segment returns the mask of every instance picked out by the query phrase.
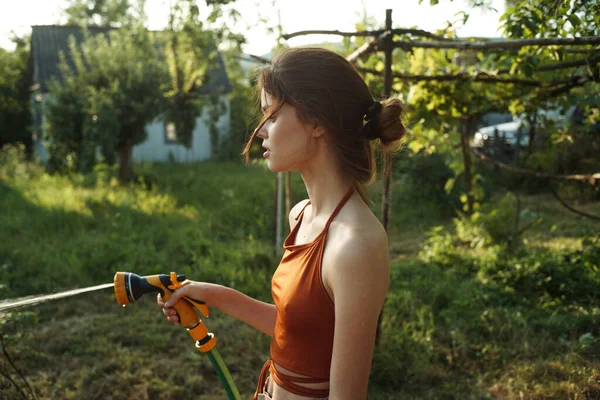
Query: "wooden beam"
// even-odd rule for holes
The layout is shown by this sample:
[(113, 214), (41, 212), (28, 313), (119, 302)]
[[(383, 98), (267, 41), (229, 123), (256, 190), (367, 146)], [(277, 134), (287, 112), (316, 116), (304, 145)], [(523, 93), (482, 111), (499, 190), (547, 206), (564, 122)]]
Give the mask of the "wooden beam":
[[(378, 46), (382, 42), (380, 37), (374, 38), (367, 42), (362, 45), (358, 48), (352, 53), (348, 56), (346, 58), (350, 63), (355, 64), (359, 59), (368, 54), (376, 51)], [(385, 33), (382, 35), (385, 36)]]
[(245, 54), (249, 57), (254, 61), (264, 64), (270, 64), (271, 62), (272, 61), (259, 56), (251, 54)]
[(544, 65), (538, 67), (533, 71), (538, 72), (547, 71), (574, 67), (581, 66), (589, 65), (600, 61), (600, 49), (598, 52), (590, 57), (582, 59), (567, 61), (556, 63)]
[(568, 210), (574, 213), (587, 218), (595, 220), (600, 221), (600, 216), (599, 216), (582, 211), (576, 209), (568, 204), (560, 197), (555, 189), (551, 183), (549, 183), (549, 186), (554, 197), (558, 200), (560, 204)]
[(577, 181), (587, 182), (593, 184), (595, 181), (600, 180), (600, 173), (588, 174), (574, 174), (568, 175), (562, 174), (556, 175), (528, 169), (516, 167), (509, 165), (497, 160), (495, 160), (473, 148), (471, 150), (480, 160), (491, 163), (509, 171), (536, 177), (542, 179), (558, 180)]
[(596, 54), (600, 52), (600, 48), (596, 48), (592, 49), (567, 49), (563, 50), (567, 53), (572, 54)]
[[(598, 53), (586, 58), (555, 63), (552, 63), (540, 66), (533, 69), (534, 72), (543, 72), (570, 68), (580, 66), (590, 65), (600, 61), (600, 51)], [(500, 69), (498, 70), (493, 70), (481, 71), (492, 75), (510, 74), (510, 69)]]
[[(508, 84), (510, 83), (528, 86), (534, 86), (539, 87), (543, 85), (539, 80), (511, 78), (501, 78), (489, 75), (485, 73), (478, 73), (474, 75), (467, 73), (451, 74), (429, 75), (416, 75), (400, 73), (393, 73), (393, 78), (401, 80), (412, 81), (456, 81), (465, 80), (472, 76), (474, 81), (488, 83), (504, 83)], [(373, 69), (358, 67), (357, 69), (362, 72), (380, 76), (383, 72)]]
[[(335, 35), (347, 37), (366, 37), (370, 36), (374, 37), (378, 37), (385, 33), (388, 29), (379, 29), (381, 30), (365, 31), (356, 31), (352, 32), (348, 31), (330, 30), (304, 30), (282, 35), (282, 37), (286, 40), (299, 36), (316, 34), (325, 35)], [(391, 31), (393, 35), (409, 35), (428, 38), (440, 41), (449, 41), (452, 40), (421, 29), (413, 29), (399, 28), (391, 29), (390, 27), (389, 31)]]
[(385, 31), (384, 30), (370, 31), (359, 31), (353, 32), (334, 30), (304, 30), (282, 35), (282, 38), (286, 40), (299, 36), (319, 34), (320, 35), (336, 35), (346, 37), (357, 37), (378, 36)]
[(590, 37), (562, 38), (541, 38), (531, 39), (509, 40), (501, 40), (485, 42), (471, 42), (462, 40), (452, 41), (397, 41), (393, 46), (409, 51), (414, 48), (431, 48), (446, 49), (451, 48), (479, 50), (484, 49), (498, 49), (519, 48), (527, 46), (541, 46), (560, 45), (564, 46), (583, 45), (595, 45), (600, 44), (600, 36), (594, 36)]

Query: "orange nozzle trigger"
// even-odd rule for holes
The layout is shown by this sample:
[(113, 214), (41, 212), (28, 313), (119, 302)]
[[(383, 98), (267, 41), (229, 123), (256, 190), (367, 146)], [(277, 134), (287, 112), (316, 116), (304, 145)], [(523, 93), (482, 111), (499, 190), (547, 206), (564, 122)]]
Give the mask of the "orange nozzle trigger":
[[(189, 297), (184, 296), (185, 300), (192, 304), (192, 306), (196, 308), (207, 318), (209, 317), (209, 311), (207, 306), (202, 301), (202, 303), (197, 300), (190, 299)], [(186, 279), (182, 282), (177, 281), (177, 274), (173, 270), (170, 274), (170, 279), (172, 284), (168, 288), (172, 290), (176, 290), (190, 283), (188, 279)]]
[(179, 282), (177, 279), (177, 274), (174, 272), (170, 272), (170, 278), (172, 285), (172, 287), (169, 287), (169, 289), (176, 290), (188, 284), (190, 282), (187, 279), (182, 282)]

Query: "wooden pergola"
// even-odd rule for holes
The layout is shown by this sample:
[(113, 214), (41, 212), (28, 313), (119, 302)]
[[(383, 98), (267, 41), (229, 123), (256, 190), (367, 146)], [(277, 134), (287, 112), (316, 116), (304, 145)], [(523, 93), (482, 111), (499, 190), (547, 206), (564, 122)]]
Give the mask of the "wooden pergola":
[[(345, 58), (355, 66), (362, 57), (374, 52), (382, 52), (384, 56), (384, 69), (380, 71), (356, 66), (360, 72), (383, 76), (384, 86), (384, 98), (392, 96), (392, 84), (394, 80), (413, 81), (458, 81), (470, 78), (477, 82), (493, 84), (506, 84), (510, 83), (535, 87), (544, 87), (553, 96), (565, 93), (574, 88), (598, 80), (598, 74), (574, 75), (567, 79), (556, 80), (546, 85), (538, 80), (509, 77), (510, 70), (478, 71), (472, 74), (467, 73), (428, 75), (416, 75), (397, 73), (392, 70), (394, 48), (410, 51), (415, 48), (480, 50), (485, 49), (516, 49), (526, 46), (567, 46), (596, 45), (600, 44), (600, 36), (565, 38), (544, 38), (513, 40), (493, 40), (477, 38), (459, 40), (449, 39), (421, 29), (392, 28), (392, 9), (386, 9), (385, 29), (369, 31), (348, 32), (336, 30), (305, 30), (282, 35), (285, 40), (304, 35), (334, 35), (346, 37), (370, 37), (368, 41)], [(600, 180), (600, 173), (585, 175), (579, 174), (560, 177), (535, 171), (512, 167), (494, 160), (472, 149), (462, 149), (468, 158), (473, 151), (479, 160), (493, 163), (513, 172), (531, 175), (543, 179), (561, 179), (585, 181), (593, 183)], [(600, 61), (600, 49), (573, 49), (569, 52), (585, 55), (580, 59), (543, 65), (536, 68), (536, 72), (549, 71), (588, 65), (597, 68)], [(381, 222), (387, 231), (389, 224), (391, 197), (391, 168), (384, 164)], [(279, 176), (276, 193), (279, 213), (275, 220), (281, 220), (283, 176)], [(287, 179), (286, 212), (290, 212), (289, 187), (289, 175)], [(465, 172), (468, 188), (470, 187), (471, 173), (467, 168)], [(250, 56), (256, 61), (266, 63), (271, 61), (255, 56)], [(399, 35), (409, 38), (400, 40), (393, 38)], [(281, 237), (281, 226), (276, 233), (277, 238)], [(276, 240), (276, 248), (281, 247), (281, 240)], [(463, 146), (468, 146), (468, 140), (463, 140)], [(470, 160), (465, 160), (465, 164), (470, 164)], [(463, 137), (469, 134), (465, 131)]]
[[(584, 55), (579, 59), (542, 65), (535, 68), (534, 72), (550, 71), (583, 66), (589, 66), (589, 73), (585, 75), (573, 75), (567, 79), (556, 80), (547, 84), (535, 79), (527, 79), (511, 76), (509, 69), (493, 70), (481, 70), (471, 73), (425, 75), (416, 75), (394, 72), (392, 68), (393, 62), (393, 51), (398, 48), (409, 52), (416, 48), (480, 50), (487, 49), (517, 49), (527, 46), (563, 46), (600, 45), (600, 36), (564, 38), (544, 38), (513, 40), (492, 40), (481, 38), (471, 38), (456, 40), (443, 37), (421, 29), (393, 28), (391, 9), (386, 9), (385, 29), (369, 31), (348, 32), (336, 30), (305, 30), (282, 35), (285, 40), (304, 35), (334, 35), (346, 37), (369, 37), (369, 40), (345, 58), (359, 71), (383, 77), (384, 85), (383, 98), (392, 96), (392, 84), (394, 80), (418, 82), (425, 81), (459, 81), (468, 79), (489, 84), (516, 84), (538, 88), (544, 88), (550, 96), (556, 96), (591, 82), (599, 82), (600, 48), (588, 49), (566, 49), (567, 53)], [(546, 180), (580, 181), (595, 184), (600, 181), (600, 172), (592, 174), (554, 175), (512, 166), (493, 159), (470, 147), (468, 137), (468, 128), (461, 130), (461, 144), (465, 166), (465, 179), (466, 189), (469, 197), (471, 191), (472, 177), (470, 168), (472, 154), (479, 160), (490, 163), (515, 173), (524, 174)], [(284, 173), (278, 173), (275, 186), (275, 249), (279, 256), (281, 249), (283, 199)], [(384, 159), (383, 189), (381, 219), (382, 225), (388, 231), (390, 218), (392, 167), (385, 164), (392, 161)], [(360, 59), (374, 52), (384, 53), (384, 67), (382, 71), (364, 68), (357, 65)], [(552, 193), (563, 206), (572, 212), (591, 219), (600, 220), (600, 216), (593, 215), (574, 209), (559, 197), (555, 189), (549, 184)], [(290, 174), (286, 173), (286, 216), (290, 211)], [(250, 55), (253, 61), (270, 64), (270, 60)], [(406, 39), (394, 39), (401, 34)], [(378, 325), (377, 342), (380, 330)]]

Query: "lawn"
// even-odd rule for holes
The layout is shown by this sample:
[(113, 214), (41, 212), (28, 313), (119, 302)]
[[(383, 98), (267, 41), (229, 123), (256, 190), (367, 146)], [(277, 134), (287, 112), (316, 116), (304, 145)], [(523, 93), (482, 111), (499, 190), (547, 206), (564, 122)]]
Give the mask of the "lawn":
[[(600, 399), (600, 281), (598, 270), (600, 266), (600, 224), (571, 214), (547, 194), (521, 195), (522, 206), (540, 221), (524, 233), (523, 246), (514, 252), (492, 245), (474, 248), (457, 239), (453, 219), (439, 215), (434, 201), (415, 201), (401, 180), (393, 188), (393, 207), (390, 231), (392, 281), (384, 312), (381, 340), (375, 353), (368, 399)], [(147, 177), (145, 183), (122, 188), (115, 183), (115, 170), (102, 165), (89, 175), (51, 176), (34, 167), (23, 165), (0, 170), (0, 298), (13, 298), (109, 283), (117, 270), (148, 274), (177, 272), (194, 279), (224, 284), (266, 301), (270, 298), (269, 280), (277, 265), (273, 244), (274, 175), (259, 165), (211, 162), (187, 165), (177, 164), (141, 165), (137, 169)], [(152, 295), (122, 309), (110, 289), (51, 302), (0, 316), (4, 347), (13, 364), (4, 355), (0, 364), (0, 389), (7, 398), (32, 398), (28, 386), (38, 399), (222, 399), (226, 397), (208, 358), (196, 351), (187, 332), (165, 321)], [(215, 309), (205, 324), (217, 335), (219, 349), (244, 399), (251, 397), (263, 362), (268, 356), (269, 338)], [(292, 202), (306, 198), (299, 175), (292, 176)], [(600, 214), (600, 203), (584, 203), (577, 206), (591, 213)], [(373, 210), (379, 214), (379, 185), (372, 186)], [(493, 196), (490, 204), (500, 203), (502, 196)]]

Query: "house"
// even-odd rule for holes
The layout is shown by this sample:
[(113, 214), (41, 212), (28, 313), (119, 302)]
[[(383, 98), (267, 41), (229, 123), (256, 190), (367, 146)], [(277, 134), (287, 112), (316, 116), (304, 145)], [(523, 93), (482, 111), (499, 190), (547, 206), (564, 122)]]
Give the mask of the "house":
[[(44, 105), (51, 95), (48, 91), (49, 82), (54, 77), (60, 80), (59, 63), (59, 53), (63, 51), (67, 58), (67, 62), (71, 64), (68, 50), (69, 46), (69, 37), (73, 36), (78, 44), (84, 40), (84, 35), (80, 27), (74, 26), (65, 26), (49, 25), (47, 26), (32, 26), (31, 47), (31, 64), (33, 89), (32, 100), (34, 154), (42, 163), (46, 163), (48, 159), (47, 144), (42, 135), (45, 126)], [(196, 123), (196, 127), (193, 133), (191, 146), (188, 148), (178, 142), (175, 128), (173, 124), (158, 119), (146, 126), (147, 139), (133, 148), (133, 158), (135, 162), (157, 162), (174, 160), (180, 162), (191, 162), (205, 160), (212, 156), (212, 147), (209, 125), (206, 121), (207, 115), (198, 115)], [(229, 101), (227, 94), (231, 92), (232, 87), (228, 78), (222, 58), (218, 56), (218, 62), (219, 68), (209, 72), (210, 78), (207, 83), (199, 89), (199, 94), (210, 95), (217, 95), (222, 104), (226, 106), (226, 112), (222, 114), (216, 124), (219, 135), (225, 136), (229, 130), (230, 120), (230, 112)], [(91, 35), (105, 34), (112, 28), (89, 27), (88, 30)]]

